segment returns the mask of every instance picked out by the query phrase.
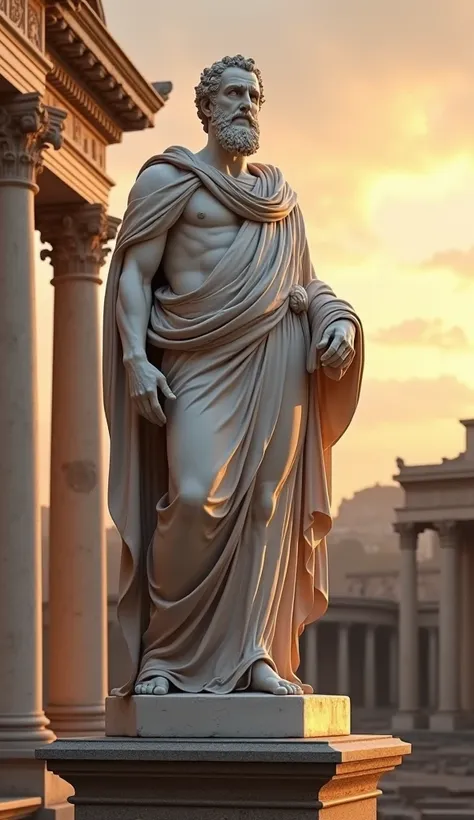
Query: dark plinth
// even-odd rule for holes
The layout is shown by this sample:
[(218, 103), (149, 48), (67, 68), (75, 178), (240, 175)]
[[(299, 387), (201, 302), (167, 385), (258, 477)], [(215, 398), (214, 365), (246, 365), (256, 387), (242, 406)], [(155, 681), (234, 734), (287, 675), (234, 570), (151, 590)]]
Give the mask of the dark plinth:
[(379, 779), (401, 763), (404, 755), (410, 752), (410, 745), (390, 736), (352, 735), (339, 738), (283, 740), (153, 740), (121, 738), (59, 740), (37, 752), (38, 757), (47, 761), (49, 769), (70, 783), (75, 788), (75, 796), (69, 800), (76, 806), (76, 820), (375, 820)]

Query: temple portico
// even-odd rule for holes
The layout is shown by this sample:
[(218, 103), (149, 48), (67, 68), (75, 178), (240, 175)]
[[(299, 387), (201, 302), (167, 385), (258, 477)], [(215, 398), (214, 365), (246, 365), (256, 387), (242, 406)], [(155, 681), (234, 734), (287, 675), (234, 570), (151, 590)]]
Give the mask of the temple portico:
[[(392, 723), (394, 730), (404, 731), (429, 725), (434, 731), (450, 731), (469, 724), (473, 710), (473, 694), (474, 644), (472, 640), (473, 613), (472, 588), (474, 551), (474, 420), (462, 421), (466, 431), (466, 451), (453, 460), (444, 459), (441, 464), (409, 467), (399, 460), (400, 471), (396, 478), (405, 491), (405, 506), (397, 510), (395, 529), (399, 535), (401, 555), (399, 624), (399, 706)], [(440, 553), (440, 583), (438, 635), (433, 631), (428, 643), (430, 676), (428, 681), (431, 712), (429, 718), (421, 713), (419, 699), (419, 643), (417, 561), (418, 535), (425, 530), (433, 530), (437, 535)]]
[[(115, 235), (120, 221), (108, 214), (108, 198), (113, 183), (106, 171), (106, 147), (122, 140), (123, 133), (153, 127), (155, 114), (163, 107), (170, 85), (148, 83), (124, 54), (107, 29), (100, 0), (79, 3), (75, 0), (0, 2), (0, 415), (2, 491), (0, 495), (0, 558), (2, 589), (0, 606), (0, 817), (73, 817), (73, 807), (64, 802), (71, 788), (45, 770), (44, 762), (34, 760), (35, 749), (61, 735), (94, 735), (104, 730), (104, 698), (107, 691), (107, 610), (100, 360), (100, 330), (98, 288), (109, 242)], [(34, 231), (39, 230), (42, 242), (48, 244), (41, 256), (51, 261), (55, 291), (51, 471), (51, 518), (49, 552), (49, 628), (48, 701), (44, 703), (40, 511), (38, 497), (38, 462)]]

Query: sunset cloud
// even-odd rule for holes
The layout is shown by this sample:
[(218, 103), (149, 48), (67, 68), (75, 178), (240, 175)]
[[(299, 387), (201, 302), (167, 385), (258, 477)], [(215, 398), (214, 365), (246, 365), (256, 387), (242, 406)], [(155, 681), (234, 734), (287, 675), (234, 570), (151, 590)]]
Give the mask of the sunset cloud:
[[(432, 421), (451, 419), (454, 423), (455, 419), (471, 416), (474, 403), (474, 389), (453, 376), (445, 375), (435, 379), (414, 378), (407, 380), (385, 380), (367, 379), (364, 384), (357, 416), (357, 426), (359, 430), (364, 427), (372, 428), (389, 425), (399, 429), (399, 440), (403, 441), (403, 433), (401, 428), (405, 425), (416, 425), (422, 430), (424, 425)], [(393, 441), (394, 447), (398, 442)]]
[(371, 340), (379, 344), (395, 346), (433, 347), (448, 351), (469, 349), (471, 345), (463, 329), (459, 326), (445, 327), (442, 319), (436, 318), (431, 320), (419, 318), (406, 320), (396, 325), (380, 329), (371, 336)]
[(430, 270), (439, 269), (445, 269), (463, 278), (467, 278), (474, 282), (474, 246), (468, 250), (458, 250), (454, 249), (450, 250), (437, 252), (430, 258), (423, 263), (423, 267)]

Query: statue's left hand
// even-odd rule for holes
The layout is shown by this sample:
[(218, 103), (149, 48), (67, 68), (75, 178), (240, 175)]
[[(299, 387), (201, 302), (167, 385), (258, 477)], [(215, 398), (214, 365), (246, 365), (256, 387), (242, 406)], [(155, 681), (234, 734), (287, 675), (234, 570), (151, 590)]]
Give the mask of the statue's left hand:
[(318, 344), (313, 336), (308, 359), (308, 371), (312, 374), (319, 366), (324, 367), (339, 368), (349, 364), (354, 354), (356, 332), (356, 328), (353, 322), (347, 319), (340, 319), (331, 323), (327, 328)]

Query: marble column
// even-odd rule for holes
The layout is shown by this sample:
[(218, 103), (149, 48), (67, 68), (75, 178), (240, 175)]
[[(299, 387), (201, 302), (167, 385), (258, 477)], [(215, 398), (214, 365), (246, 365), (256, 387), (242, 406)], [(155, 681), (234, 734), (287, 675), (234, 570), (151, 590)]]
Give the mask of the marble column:
[(438, 691), (438, 630), (434, 627), (430, 627), (428, 630), (428, 697), (429, 707), (431, 711), (435, 710), (437, 707)]
[(0, 97), (0, 470), (1, 476), (0, 515), (0, 758), (11, 758), (8, 766), (0, 765), (0, 791), (14, 793), (19, 788), (12, 759), (34, 757), (33, 749), (54, 739), (43, 710), (42, 677), (42, 607), (40, 513), (38, 495), (37, 430), (37, 391), (34, 274), (34, 196), (38, 190), (36, 179), (42, 167), (42, 152), (49, 144), (59, 149), (65, 112), (43, 106), (39, 93), (9, 96), (4, 105)]
[(474, 542), (465, 537), (462, 547), (461, 556), (460, 590), (461, 612), (460, 638), (461, 644), (460, 652), (461, 656), (460, 662), (461, 676), (461, 708), (469, 717), (471, 724), (474, 716), (474, 643), (473, 639), (474, 629)]
[(389, 643), (389, 673), (390, 677), (389, 682), (389, 698), (390, 706), (397, 709), (398, 699), (398, 680), (399, 676), (398, 661), (398, 646), (399, 642), (397, 630), (393, 629), (390, 634)]
[(49, 589), (49, 701), (46, 711), (55, 732), (60, 736), (101, 734), (104, 730), (104, 704), (107, 688), (107, 605), (102, 440), (101, 357), (98, 288), (101, 282), (100, 270), (107, 253), (106, 243), (115, 235), (118, 221), (107, 216), (103, 205), (83, 205), (40, 209), (36, 217), (42, 241), (51, 244), (52, 250), (42, 250), (42, 258), (50, 258), (54, 272), (52, 283), (55, 287), (52, 418)]
[(304, 682), (310, 684), (317, 693), (318, 681), (317, 669), (318, 665), (318, 628), (315, 622), (305, 629), (304, 638), (305, 642), (304, 647)]
[(399, 693), (399, 699), (398, 710), (393, 717), (392, 722), (393, 728), (397, 731), (406, 731), (415, 728), (419, 723), (419, 644), (418, 611), (417, 574), (417, 552), (418, 530), (415, 524), (409, 523), (398, 523), (393, 527), (399, 535), (401, 556), (400, 569), (399, 633), (399, 651), (398, 655), (399, 677), (398, 687)]
[(437, 524), (440, 546), (440, 585), (439, 630), (438, 681), (438, 711), (431, 716), (430, 727), (436, 731), (453, 731), (459, 722), (460, 702), (460, 608), (459, 603), (460, 583), (460, 550), (457, 535), (457, 526), (455, 522), (448, 521)]
[(365, 645), (364, 668), (364, 708), (367, 710), (374, 710), (376, 706), (376, 630), (373, 625), (367, 624), (365, 630)]
[(341, 623), (338, 626), (338, 665), (337, 669), (338, 679), (338, 694), (343, 695), (350, 695), (350, 628), (349, 624)]

